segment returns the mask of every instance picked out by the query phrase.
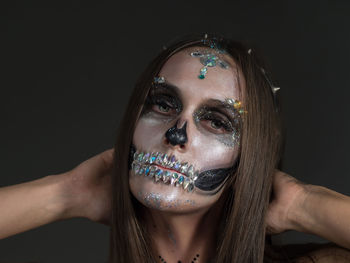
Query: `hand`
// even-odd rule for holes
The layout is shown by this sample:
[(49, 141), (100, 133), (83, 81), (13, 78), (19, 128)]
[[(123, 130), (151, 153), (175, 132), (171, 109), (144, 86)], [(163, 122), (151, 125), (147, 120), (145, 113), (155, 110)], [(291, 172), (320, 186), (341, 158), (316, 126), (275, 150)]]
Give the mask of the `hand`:
[(302, 183), (293, 177), (287, 174), (280, 171), (276, 170), (273, 181), (272, 192), (272, 199), (269, 205), (266, 217), (267, 233), (270, 234), (277, 234), (289, 230), (293, 229), (293, 224), (291, 220), (290, 220), (294, 210), (298, 209), (298, 207), (301, 207), (307, 195), (307, 189), (306, 184)]
[(83, 162), (71, 171), (60, 175), (64, 181), (62, 189), (62, 195), (67, 208), (66, 213), (66, 218), (77, 217), (84, 217), (96, 222), (99, 222), (105, 224), (109, 224), (110, 220), (112, 192), (111, 187), (111, 178), (114, 168), (114, 149), (109, 149)]

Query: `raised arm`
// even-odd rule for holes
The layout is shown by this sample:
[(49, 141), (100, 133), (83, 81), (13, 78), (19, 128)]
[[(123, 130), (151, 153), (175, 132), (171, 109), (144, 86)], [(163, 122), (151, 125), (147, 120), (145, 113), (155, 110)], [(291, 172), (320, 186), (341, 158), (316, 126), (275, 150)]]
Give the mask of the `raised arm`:
[(85, 217), (97, 222), (108, 224), (111, 204), (110, 178), (113, 170), (113, 150), (110, 149), (89, 159), (67, 173), (47, 176), (40, 179), (16, 185), (0, 188), (0, 239), (4, 238), (35, 228), (54, 221), (66, 219), (74, 217)]
[(350, 249), (350, 197), (344, 195), (324, 187), (312, 185), (307, 185), (307, 193), (304, 200), (298, 209), (296, 209), (290, 213), (290, 220), (293, 226), (293, 229), (299, 231), (314, 234), (320, 236), (341, 246)]
[(350, 197), (341, 194), (321, 186), (311, 185), (301, 183), (294, 178), (284, 173), (278, 171), (275, 175), (273, 187), (273, 199), (270, 205), (267, 216), (267, 230), (271, 233), (278, 233), (287, 230), (293, 230), (313, 234), (322, 237), (343, 247), (350, 249)]

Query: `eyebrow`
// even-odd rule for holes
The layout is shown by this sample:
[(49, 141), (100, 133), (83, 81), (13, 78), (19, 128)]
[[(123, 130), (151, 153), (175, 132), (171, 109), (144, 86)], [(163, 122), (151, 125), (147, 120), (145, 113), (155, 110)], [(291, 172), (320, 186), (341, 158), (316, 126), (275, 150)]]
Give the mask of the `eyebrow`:
[(170, 82), (165, 81), (164, 83), (156, 83), (155, 82), (153, 91), (156, 91), (160, 89), (163, 90), (165, 90), (178, 97), (181, 98), (181, 93), (180, 89), (176, 86), (172, 84), (168, 83)]
[(237, 110), (230, 104), (225, 101), (224, 101), (217, 99), (208, 99), (203, 102), (201, 107), (208, 107), (210, 108), (219, 110), (221, 113), (225, 113), (229, 112), (231, 114), (235, 115), (237, 112)]

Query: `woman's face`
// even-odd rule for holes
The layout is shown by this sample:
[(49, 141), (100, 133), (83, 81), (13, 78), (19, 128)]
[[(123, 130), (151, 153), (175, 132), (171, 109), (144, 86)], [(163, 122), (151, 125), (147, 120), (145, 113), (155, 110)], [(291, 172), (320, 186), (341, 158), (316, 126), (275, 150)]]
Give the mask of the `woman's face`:
[[(209, 207), (216, 202), (222, 193), (224, 184), (232, 171), (239, 152), (240, 131), (241, 117), (237, 109), (231, 102), (240, 99), (239, 87), (244, 88), (244, 80), (233, 59), (226, 55), (219, 55), (209, 48), (189, 48), (181, 51), (172, 56), (164, 65), (158, 75), (164, 78), (164, 83), (155, 83), (151, 89), (141, 115), (137, 123), (133, 139), (133, 144), (136, 150), (132, 167), (129, 178), (131, 193), (142, 203), (148, 207), (166, 211), (181, 212), (190, 212)], [(204, 78), (199, 78), (200, 70), (205, 66), (199, 57), (191, 56), (191, 52), (198, 52), (217, 55), (221, 61), (228, 64), (227, 68), (218, 66), (207, 67), (207, 72)]]

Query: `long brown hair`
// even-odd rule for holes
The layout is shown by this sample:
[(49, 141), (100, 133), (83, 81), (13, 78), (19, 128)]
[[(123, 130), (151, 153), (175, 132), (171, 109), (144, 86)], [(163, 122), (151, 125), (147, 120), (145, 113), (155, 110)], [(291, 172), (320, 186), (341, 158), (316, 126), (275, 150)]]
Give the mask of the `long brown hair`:
[[(279, 118), (270, 85), (262, 71), (263, 64), (254, 51), (248, 51), (248, 47), (239, 42), (207, 34), (206, 39), (214, 41), (232, 57), (242, 72), (247, 85), (241, 91), (244, 108), (248, 111), (245, 115), (242, 129), (240, 162), (237, 171), (225, 185), (225, 211), (221, 220), (220, 235), (217, 242), (215, 262), (255, 262), (263, 262), (265, 246), (265, 217), (271, 191), (272, 177), (280, 159), (281, 137)], [(116, 173), (112, 180), (113, 194), (113, 204), (110, 243), (110, 263), (123, 262), (131, 263), (150, 262), (155, 263), (151, 249), (151, 236), (146, 232), (140, 213), (142, 205), (130, 194), (128, 177), (129, 169), (128, 162), (130, 149), (135, 127), (153, 79), (157, 75), (164, 64), (173, 54), (188, 47), (197, 46), (207, 46), (207, 41), (203, 41), (203, 36), (192, 35), (180, 39), (163, 50), (148, 66), (138, 80), (130, 99), (119, 129), (115, 146)]]

